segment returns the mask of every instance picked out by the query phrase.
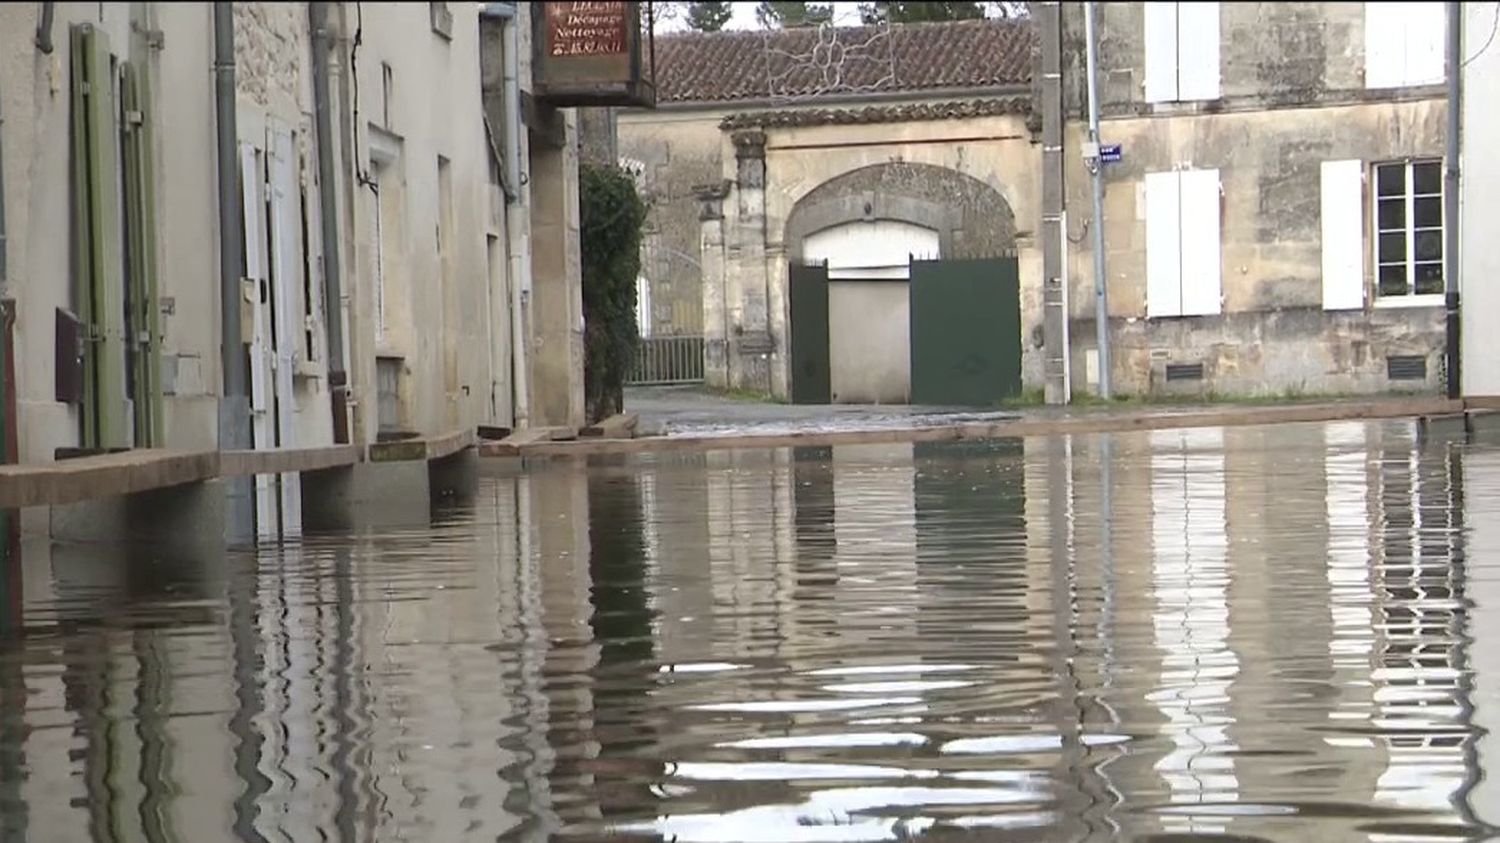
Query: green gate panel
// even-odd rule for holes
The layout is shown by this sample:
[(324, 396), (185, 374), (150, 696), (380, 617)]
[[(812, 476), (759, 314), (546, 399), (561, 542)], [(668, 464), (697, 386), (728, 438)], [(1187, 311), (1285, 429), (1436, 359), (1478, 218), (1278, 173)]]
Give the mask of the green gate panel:
[(910, 272), (910, 333), (912, 404), (922, 405), (961, 406), (990, 406), (1021, 393), (1021, 338), (1018, 265), (1015, 258), (961, 260), (912, 261)]
[(791, 399), (794, 404), (831, 404), (828, 278), (826, 265), (793, 265), (789, 266), (790, 343), (791, 381), (790, 385)]

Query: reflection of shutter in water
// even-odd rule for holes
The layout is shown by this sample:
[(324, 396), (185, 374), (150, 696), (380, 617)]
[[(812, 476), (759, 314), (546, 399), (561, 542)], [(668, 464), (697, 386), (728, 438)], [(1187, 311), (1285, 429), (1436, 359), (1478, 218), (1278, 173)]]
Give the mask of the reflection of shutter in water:
[(378, 430), (383, 431), (394, 430), (399, 428), (399, 381), (402, 362), (400, 358), (377, 358)]

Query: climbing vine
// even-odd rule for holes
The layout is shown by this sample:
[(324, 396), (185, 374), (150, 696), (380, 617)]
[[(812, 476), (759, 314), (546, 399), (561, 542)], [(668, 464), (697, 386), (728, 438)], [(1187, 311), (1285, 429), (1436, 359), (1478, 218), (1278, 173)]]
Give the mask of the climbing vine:
[(631, 176), (617, 167), (581, 164), (579, 169), (582, 289), (585, 330), (585, 402), (590, 423), (623, 410), (623, 384), (634, 360), (638, 338), (636, 319), (636, 286), (640, 268), (640, 246), (646, 207)]

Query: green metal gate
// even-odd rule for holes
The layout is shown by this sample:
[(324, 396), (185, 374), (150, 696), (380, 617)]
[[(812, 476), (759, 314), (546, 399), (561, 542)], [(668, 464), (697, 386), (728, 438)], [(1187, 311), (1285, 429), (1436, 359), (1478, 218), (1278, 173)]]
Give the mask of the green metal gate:
[(806, 265), (790, 264), (789, 269), (789, 354), (791, 366), (790, 398), (794, 404), (830, 404), (832, 395), (830, 365), (828, 273), (826, 265)]
[(912, 261), (910, 271), (911, 400), (914, 405), (989, 406), (1021, 393), (1021, 339), (1018, 266), (1015, 257), (962, 260)]

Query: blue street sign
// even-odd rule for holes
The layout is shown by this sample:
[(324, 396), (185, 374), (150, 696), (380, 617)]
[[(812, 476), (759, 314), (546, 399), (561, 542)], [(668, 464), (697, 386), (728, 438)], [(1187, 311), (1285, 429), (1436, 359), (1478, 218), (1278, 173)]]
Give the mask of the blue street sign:
[(1105, 163), (1119, 163), (1122, 159), (1122, 154), (1121, 145), (1116, 144), (1099, 146), (1100, 160)]

